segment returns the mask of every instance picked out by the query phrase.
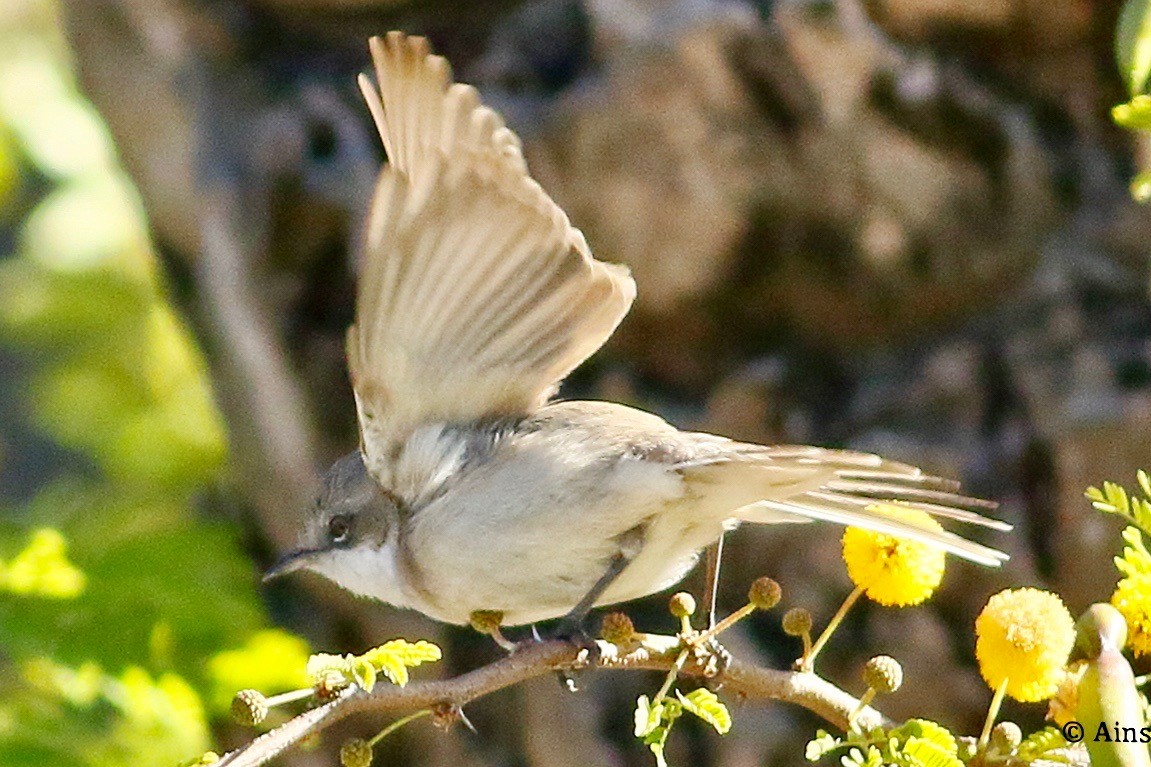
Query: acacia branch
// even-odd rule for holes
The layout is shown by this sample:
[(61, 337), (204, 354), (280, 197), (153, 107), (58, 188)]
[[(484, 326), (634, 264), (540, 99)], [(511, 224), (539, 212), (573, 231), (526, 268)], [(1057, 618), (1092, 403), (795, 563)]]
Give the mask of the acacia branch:
[[(430, 708), (446, 718), (470, 702), (491, 693), (551, 672), (587, 669), (670, 671), (682, 647), (678, 637), (640, 634), (634, 645), (624, 648), (602, 641), (598, 642), (599, 657), (589, 661), (587, 652), (565, 641), (551, 640), (525, 645), (507, 657), (452, 679), (411, 683), (403, 688), (381, 683), (370, 692), (350, 687), (333, 700), (303, 713), (221, 758), (219, 766), (252, 767), (264, 764), (311, 733), (321, 730), (352, 714), (360, 712), (410, 711)], [(733, 659), (724, 665), (714, 651), (702, 650), (689, 658), (679, 676), (707, 680), (714, 686), (745, 700), (778, 700), (803, 706), (837, 727), (846, 729), (848, 718), (859, 706), (858, 699), (812, 673), (767, 669)], [(864, 707), (856, 719), (865, 728), (891, 724), (884, 716), (871, 707)]]

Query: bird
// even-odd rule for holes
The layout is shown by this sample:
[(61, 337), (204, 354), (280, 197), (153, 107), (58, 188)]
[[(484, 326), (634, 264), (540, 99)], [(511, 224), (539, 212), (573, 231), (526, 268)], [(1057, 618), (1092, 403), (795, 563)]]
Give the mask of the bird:
[(362, 235), (354, 323), (347, 333), (346, 353), (359, 427), (359, 447), (330, 466), (296, 547), (266, 572), (268, 580), (298, 570), (312, 570), (353, 593), (424, 614), (443, 623), (467, 625), (477, 613), (495, 614), (502, 626), (519, 626), (557, 618), (577, 626), (591, 609), (651, 595), (680, 582), (708, 547), (739, 523), (778, 524), (823, 521), (864, 528), (929, 544), (976, 563), (995, 567), (1007, 558), (1002, 552), (892, 511), (891, 503), (926, 511), (933, 516), (1000, 530), (1011, 527), (986, 515), (996, 504), (958, 494), (958, 484), (868, 453), (810, 446), (759, 445), (677, 428), (655, 414), (613, 402), (556, 400), (559, 383), (606, 342), (629, 310), (637, 290), (628, 268), (595, 259), (583, 235), (528, 172), (520, 139), (470, 85), (454, 82), (450, 66), (422, 37), (393, 32), (370, 40), (376, 83), (362, 73), (358, 82), (385, 151)]

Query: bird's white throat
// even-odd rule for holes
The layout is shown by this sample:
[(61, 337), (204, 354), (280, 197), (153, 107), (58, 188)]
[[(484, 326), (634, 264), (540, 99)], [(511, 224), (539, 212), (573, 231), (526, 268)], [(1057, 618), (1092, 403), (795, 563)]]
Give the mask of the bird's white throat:
[(397, 547), (393, 538), (378, 548), (367, 546), (359, 546), (331, 551), (315, 564), (314, 569), (322, 575), (357, 595), (374, 598), (399, 607), (414, 607), (406, 588), (399, 565)]

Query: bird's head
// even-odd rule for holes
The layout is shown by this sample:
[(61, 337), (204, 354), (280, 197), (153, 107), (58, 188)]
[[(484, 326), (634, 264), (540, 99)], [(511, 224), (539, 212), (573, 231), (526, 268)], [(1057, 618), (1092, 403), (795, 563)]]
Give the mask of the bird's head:
[(312, 570), (348, 589), (360, 593), (369, 593), (371, 589), (368, 584), (380, 578), (382, 569), (390, 567), (399, 527), (399, 511), (395, 500), (380, 487), (367, 470), (360, 452), (356, 451), (337, 460), (326, 473), (314, 508), (309, 511), (304, 533), (298, 548), (285, 554), (264, 576), (265, 581), (302, 569)]

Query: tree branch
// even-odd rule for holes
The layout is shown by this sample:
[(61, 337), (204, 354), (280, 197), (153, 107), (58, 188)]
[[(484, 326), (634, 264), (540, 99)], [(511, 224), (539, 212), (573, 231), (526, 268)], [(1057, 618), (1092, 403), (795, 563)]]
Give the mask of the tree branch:
[[(598, 642), (599, 657), (589, 661), (587, 652), (565, 641), (551, 640), (526, 645), (502, 659), (452, 679), (412, 683), (403, 688), (379, 683), (372, 692), (350, 687), (334, 699), (300, 715), (225, 756), (217, 763), (221, 766), (252, 767), (261, 766), (312, 732), (317, 732), (356, 712), (409, 711), (430, 708), (447, 718), (468, 703), (486, 695), (548, 673), (584, 669), (669, 671), (682, 647), (677, 637), (658, 635), (638, 635), (634, 644), (624, 648), (602, 641)], [(680, 673), (682, 677), (711, 680), (712, 685), (742, 699), (784, 701), (805, 707), (839, 728), (846, 728), (848, 718), (859, 705), (859, 700), (812, 673), (765, 669), (733, 659), (724, 666), (717, 653), (703, 648), (690, 657)], [(873, 708), (865, 706), (856, 719), (865, 728), (891, 723)]]

